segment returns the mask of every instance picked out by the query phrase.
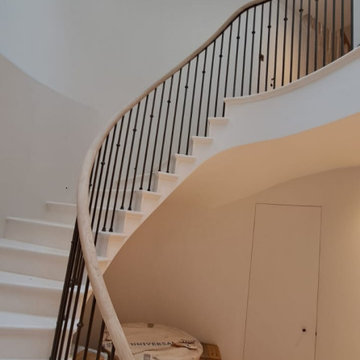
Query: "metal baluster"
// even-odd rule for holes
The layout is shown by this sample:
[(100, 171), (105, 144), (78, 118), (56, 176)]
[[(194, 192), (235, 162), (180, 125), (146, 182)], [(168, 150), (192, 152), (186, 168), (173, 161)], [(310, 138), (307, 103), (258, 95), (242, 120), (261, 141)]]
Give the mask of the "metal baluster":
[(272, 6), (272, 1), (270, 1), (269, 4), (269, 9), (268, 26), (268, 30), (267, 49), (267, 58), (266, 63), (265, 82), (265, 91), (269, 90), (268, 89), (268, 80), (269, 66), (270, 48), (270, 43), (271, 29), (272, 25), (271, 24)]
[(134, 170), (133, 177), (131, 192), (128, 210), (132, 210), (132, 206), (133, 196), (134, 192), (138, 166), (140, 153), (141, 149), (143, 133), (145, 123), (147, 108), (149, 95), (147, 95), (146, 98), (144, 108), (142, 123), (140, 133), (139, 140), (139, 144), (136, 159)]
[[(134, 126), (132, 132), (132, 136), (130, 148), (130, 152), (128, 160), (128, 164), (125, 178), (125, 182), (123, 192), (122, 203), (120, 209), (124, 209), (125, 198), (127, 190), (128, 178), (129, 178), (131, 162), (132, 158), (133, 149), (137, 130), (138, 116), (139, 116), (140, 102), (137, 105), (137, 109), (136, 113)], [(130, 197), (132, 196), (132, 192), (131, 191)]]
[(178, 146), (178, 151), (177, 151), (180, 155), (181, 148), (181, 144), (183, 128), (184, 119), (186, 106), (186, 102), (188, 89), (189, 80), (190, 66), (191, 62), (188, 62), (187, 67), (187, 73), (185, 86), (184, 99), (183, 103), (182, 116), (180, 128), (180, 132)]
[[(106, 171), (105, 178), (103, 186), (103, 190), (102, 199), (101, 203), (103, 203), (104, 197), (106, 190), (107, 182), (110, 166), (111, 161), (112, 157), (114, 142), (115, 137), (116, 133), (116, 125), (110, 132), (112, 131), (113, 132), (111, 142), (110, 149), (110, 153), (108, 158), (108, 162)], [(106, 223), (104, 220), (102, 231), (106, 231)], [(106, 215), (108, 211), (108, 206), (105, 210)], [(111, 188), (107, 191), (111, 192)]]
[(154, 116), (154, 110), (156, 98), (157, 90), (155, 87), (153, 95), (153, 99), (151, 111), (149, 124), (148, 129), (147, 140), (145, 149), (145, 153), (144, 157), (142, 175), (139, 189), (142, 190), (143, 188), (143, 184), (145, 173), (147, 157), (149, 146), (149, 142), (152, 128), (152, 124)]
[(182, 67), (179, 72), (178, 81), (177, 91), (174, 110), (173, 122), (172, 127), (170, 140), (168, 157), (167, 168), (167, 173), (169, 173), (171, 159), (172, 151), (173, 140), (174, 136), (174, 132), (176, 121), (178, 104), (180, 88), (182, 71)]
[(100, 334), (97, 348), (96, 359), (94, 360), (100, 360), (101, 351), (102, 347), (104, 330), (105, 330), (105, 324), (103, 319), (101, 322)]
[(285, 8), (284, 25), (284, 29), (283, 46), (283, 50), (282, 69), (282, 76), (281, 85), (284, 86), (285, 76), (285, 67), (286, 53), (286, 49), (287, 31), (288, 13), (288, 0), (286, 0), (285, 3)]
[(55, 360), (58, 352), (60, 338), (62, 331), (64, 315), (65, 315), (66, 305), (67, 304), (70, 284), (72, 280), (72, 276), (74, 265), (74, 260), (76, 253), (76, 248), (77, 250), (79, 240), (77, 222), (76, 222), (72, 239), (68, 262), (64, 282), (60, 304), (59, 309), (53, 344), (50, 359)]
[[(127, 143), (132, 112), (132, 108), (129, 114), (128, 115), (128, 119), (125, 134), (124, 144), (123, 148), (121, 161), (120, 164), (120, 168), (118, 173), (118, 177), (115, 195), (111, 220), (109, 231), (109, 232), (113, 232), (113, 227), (115, 216), (118, 198), (121, 180), (121, 178), (124, 162), (125, 155), (127, 148)], [(124, 114), (122, 121), (124, 121), (125, 116)]]
[[(224, 92), (224, 99), (226, 98), (227, 94), (228, 81), (229, 67), (230, 57), (231, 51), (231, 47), (232, 29), (233, 23), (230, 24), (229, 36), (228, 47), (227, 62), (225, 79)], [(223, 103), (222, 116), (224, 116), (225, 112), (225, 102)]]
[[(105, 163), (105, 159), (107, 148), (108, 140), (109, 136), (107, 136), (104, 144), (100, 147), (99, 152), (99, 159), (101, 156), (100, 169), (99, 179), (97, 187), (95, 198), (95, 203), (92, 208), (92, 212), (91, 227), (92, 229), (94, 224), (95, 219), (98, 200), (100, 189), (103, 170)], [(74, 347), (73, 358), (76, 358), (77, 351), (80, 338), (81, 332), (83, 325), (83, 319), (86, 305), (86, 301), (89, 287), (89, 279), (87, 276), (86, 280), (85, 287), (81, 309), (79, 320), (77, 325), (77, 329), (78, 328)], [(82, 266), (81, 276), (83, 272), (84, 265)], [(80, 286), (77, 290), (80, 291)], [(75, 313), (77, 309), (74, 309)]]
[(341, 36), (341, 56), (345, 55), (344, 54), (344, 45), (345, 41), (344, 26), (344, 0), (341, 0), (341, 28), (340, 32)]
[(191, 105), (190, 109), (188, 133), (186, 147), (186, 155), (190, 154), (189, 153), (189, 149), (190, 139), (192, 127), (192, 120), (194, 101), (196, 89), (196, 85), (197, 75), (198, 69), (199, 55), (196, 56), (195, 68), (193, 84), (193, 89)]
[(259, 47), (258, 62), (258, 66), (257, 85), (257, 93), (261, 92), (260, 91), (261, 70), (261, 64), (263, 60), (262, 48), (263, 30), (264, 10), (264, 3), (261, 4), (261, 9), (260, 32)]
[(350, 14), (351, 20), (350, 18), (351, 26), (350, 25), (351, 32), (351, 50), (353, 50), (355, 45), (354, 40), (354, 0), (350, 0)]
[(249, 95), (251, 95), (252, 91), (252, 78), (253, 66), (254, 48), (254, 43), (256, 31), (255, 29), (256, 13), (256, 7), (254, 7), (253, 10), (253, 19), (252, 38), (251, 53), (250, 64), (249, 83)]
[(166, 136), (167, 128), (169, 113), (170, 108), (172, 91), (174, 75), (171, 76), (171, 77), (167, 103), (166, 117), (165, 122), (163, 134), (161, 149), (158, 171), (161, 171), (162, 169), (162, 163), (164, 148)]
[(95, 297), (93, 297), (91, 306), (90, 315), (87, 331), (85, 343), (83, 356), (83, 360), (87, 360), (87, 356), (89, 345), (92, 328), (94, 317), (96, 301)]
[(298, 71), (297, 76), (298, 80), (300, 78), (301, 64), (301, 55), (302, 37), (302, 14), (304, 9), (303, 8), (303, 0), (301, 0), (300, 2), (299, 17), (300, 15), (299, 30), (299, 37), (298, 56)]
[[(61, 358), (63, 348), (65, 340), (65, 336), (68, 335), (68, 339), (64, 358), (67, 359), (69, 352), (71, 340), (71, 334), (73, 333), (73, 329), (75, 321), (75, 315), (76, 311), (74, 311), (77, 307), (79, 299), (79, 291), (76, 292), (74, 302), (72, 299), (74, 294), (75, 286), (81, 286), (81, 278), (79, 278), (75, 275), (72, 280), (71, 288), (68, 306), (67, 312), (63, 328), (63, 333), (61, 339), (59, 358)], [(78, 239), (77, 240), (77, 244), (76, 255), (74, 261), (74, 270), (75, 268), (74, 274), (78, 273), (83, 263), (82, 253), (79, 238), (79, 234), (77, 234)], [(71, 309), (72, 307), (73, 311), (70, 323), (70, 327), (68, 330), (68, 321)]]
[(241, 18), (241, 13), (238, 17), (238, 24), (237, 33), (236, 40), (237, 38), (236, 47), (235, 64), (234, 73), (233, 88), (233, 92), (232, 96), (235, 97), (236, 89), (237, 78), (238, 60), (239, 46), (240, 36)]
[(276, 87), (277, 75), (277, 65), (278, 47), (278, 39), (279, 21), (280, 4), (280, 0), (278, 0), (277, 3), (277, 8), (276, 25), (275, 44), (274, 60), (274, 64), (273, 83), (273, 89), (277, 88)]
[(219, 60), (218, 72), (216, 89), (215, 102), (214, 115), (216, 118), (217, 114), (218, 98), (220, 81), (221, 73), (221, 69), (223, 53), (223, 47), (224, 37), (224, 33), (223, 34), (222, 32), (221, 37), (220, 49)]
[(290, 84), (292, 82), (293, 74), (293, 70), (294, 46), (294, 41), (295, 23), (295, 0), (293, 0), (292, 17), (292, 23), (291, 38), (290, 61), (290, 75), (289, 80)]
[(162, 88), (161, 95), (159, 113), (157, 123), (156, 131), (155, 135), (153, 153), (151, 163), (150, 175), (149, 177), (148, 186), (147, 190), (150, 191), (151, 189), (151, 183), (155, 158), (157, 146), (158, 136), (159, 128), (161, 120), (162, 109), (164, 93), (165, 89), (165, 82), (162, 83)]
[(213, 41), (213, 48), (211, 64), (210, 75), (209, 84), (209, 88), (207, 104), (206, 118), (205, 125), (205, 135), (207, 132), (208, 122), (207, 120), (209, 116), (210, 103), (211, 97), (212, 79), (213, 75), (214, 61), (215, 55), (216, 41)]
[(110, 356), (110, 359), (108, 360), (114, 360), (115, 352), (115, 348), (113, 344)]
[[(204, 83), (206, 71), (207, 50), (207, 48), (205, 48), (204, 55), (203, 67), (202, 74), (202, 78), (200, 95), (199, 104), (198, 118), (197, 123), (196, 136), (200, 135), (199, 134), (199, 130), (201, 114), (202, 104), (203, 95)], [(207, 134), (205, 133), (204, 135), (206, 136)], [(204, 120), (207, 122), (207, 119)]]
[(244, 92), (244, 88), (245, 70), (246, 58), (247, 42), (248, 26), (248, 22), (249, 10), (246, 11), (245, 30), (244, 46), (243, 55), (242, 73), (241, 88), (241, 96), (243, 96)]
[(333, 0), (333, 11), (332, 28), (332, 61), (336, 60), (335, 59), (335, 39), (336, 21), (336, 0)]
[(311, 0), (308, 0), (308, 7), (307, 26), (307, 44), (306, 63), (306, 75), (310, 74), (309, 73), (309, 69), (310, 51), (310, 35), (311, 27), (310, 29), (311, 17)]
[[(122, 132), (124, 121), (124, 116), (120, 121), (120, 128), (117, 141), (116, 146), (115, 156), (113, 165), (112, 174), (110, 182), (108, 195), (106, 209), (104, 220), (104, 228), (107, 221), (108, 214), (110, 206), (111, 197), (113, 193), (113, 189), (112, 188), (113, 186), (116, 169), (118, 156), (119, 150), (121, 144), (120, 143)], [(118, 125), (118, 123), (115, 123), (115, 129)]]
[(315, 37), (314, 54), (315, 54), (314, 59), (314, 71), (316, 71), (318, 67), (318, 14), (319, 11), (318, 6), (318, 0), (315, 0), (316, 9), (315, 10)]

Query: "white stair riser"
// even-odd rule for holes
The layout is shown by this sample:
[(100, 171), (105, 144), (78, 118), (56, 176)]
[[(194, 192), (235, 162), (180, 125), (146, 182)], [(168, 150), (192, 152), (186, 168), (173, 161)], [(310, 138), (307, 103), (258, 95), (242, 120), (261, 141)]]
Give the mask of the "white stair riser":
[(67, 263), (67, 257), (43, 253), (31, 252), (17, 249), (7, 248), (0, 248), (0, 270), (4, 271), (30, 275), (45, 278), (62, 281), (64, 280), (65, 271)]
[(123, 245), (125, 242), (127, 237), (122, 235), (118, 235), (116, 233), (112, 234), (99, 234), (97, 245), (97, 254), (100, 256), (107, 257), (110, 259), (112, 259), (120, 249)]
[(23, 221), (16, 219), (6, 219), (4, 237), (8, 239), (22, 241), (39, 245), (60, 249), (69, 249), (71, 242), (73, 230), (71, 228), (61, 227), (54, 225), (50, 225), (27, 221)]
[(75, 224), (76, 216), (76, 206), (74, 205), (52, 203), (48, 203), (47, 205), (46, 203), (46, 209), (44, 218), (48, 221), (50, 221), (74, 226), (73, 225)]
[(209, 124), (208, 133), (209, 137), (216, 138), (221, 134), (221, 135), (225, 133), (227, 130), (227, 121), (223, 123), (211, 123)]
[(189, 161), (188, 159), (180, 158), (182, 157), (177, 157), (175, 161), (175, 166), (174, 173), (180, 177), (184, 177), (191, 173), (197, 165), (196, 161)]
[(160, 201), (161, 197), (161, 196), (146, 193), (142, 192), (138, 192), (136, 199), (136, 210), (144, 213), (147, 214), (151, 213), (158, 205)]
[(160, 177), (157, 177), (156, 180), (155, 184), (156, 192), (161, 193), (163, 197), (167, 196), (168, 195), (174, 190), (178, 183), (178, 180), (168, 179)]
[(217, 151), (216, 150), (213, 143), (209, 137), (208, 139), (204, 140), (192, 140), (191, 145), (192, 143), (191, 150), (191, 154), (197, 158), (199, 162), (200, 161), (207, 159), (213, 154)]
[(134, 231), (140, 224), (142, 220), (142, 215), (138, 215), (138, 213), (134, 213), (129, 211), (116, 211), (114, 219), (114, 224), (113, 231), (115, 232), (124, 233), (128, 234)]
[(52, 342), (55, 330), (53, 329), (40, 330), (36, 329), (4, 329), (0, 331), (0, 358), (48, 358), (50, 357)]
[(49, 289), (44, 289), (33, 287), (22, 286), (7, 284), (0, 284), (0, 307), (1, 311), (17, 312), (29, 314), (53, 317), (57, 317), (61, 296), (61, 290)]

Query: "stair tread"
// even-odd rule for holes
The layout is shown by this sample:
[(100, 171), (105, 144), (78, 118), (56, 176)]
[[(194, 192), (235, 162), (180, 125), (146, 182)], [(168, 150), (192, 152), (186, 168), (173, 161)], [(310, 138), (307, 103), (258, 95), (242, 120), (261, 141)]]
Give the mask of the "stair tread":
[(0, 271), (0, 284), (5, 284), (19, 286), (23, 286), (37, 288), (41, 288), (58, 290), (62, 290), (63, 286), (63, 282), (60, 281), (43, 278), (33, 276), (2, 271)]
[(54, 226), (63, 228), (67, 229), (71, 229), (74, 227), (71, 225), (67, 225), (67, 224), (49, 221), (41, 220), (37, 219), (33, 219), (14, 217), (7, 217), (6, 220), (10, 220), (24, 222), (41, 225)]
[(41, 253), (46, 254), (62, 256), (66, 256), (67, 258), (69, 251), (65, 250), (49, 247), (44, 246), (31, 243), (14, 240), (4, 239), (6, 238), (1, 238), (0, 241), (0, 247), (6, 248), (10, 248), (15, 249)]
[(175, 154), (175, 156), (174, 154), (175, 158), (180, 159), (185, 159), (189, 161), (196, 161), (197, 157), (196, 159), (196, 156), (183, 154)]
[(139, 192), (143, 193), (147, 195), (157, 196), (161, 196), (162, 194), (158, 192), (154, 191), (144, 190), (136, 190)]
[(225, 123), (229, 121), (229, 118), (225, 117), (209, 117), (208, 120), (209, 122), (216, 123)]
[(56, 317), (49, 317), (19, 313), (9, 312), (4, 312), (0, 311), (0, 330), (9, 329), (54, 329), (56, 325)]
[(127, 214), (131, 214), (139, 216), (143, 216), (144, 214), (144, 212), (140, 211), (133, 210), (121, 209), (116, 211), (122, 212)]
[(192, 136), (192, 140), (199, 141), (209, 142), (213, 141), (213, 138), (212, 137), (200, 136)]
[(76, 204), (74, 203), (63, 202), (53, 201), (48, 201), (47, 200), (46, 205), (52, 205), (67, 206), (76, 208)]
[(157, 172), (158, 176), (163, 177), (167, 177), (175, 179), (177, 179), (180, 177), (177, 174), (165, 172), (158, 172), (158, 174)]

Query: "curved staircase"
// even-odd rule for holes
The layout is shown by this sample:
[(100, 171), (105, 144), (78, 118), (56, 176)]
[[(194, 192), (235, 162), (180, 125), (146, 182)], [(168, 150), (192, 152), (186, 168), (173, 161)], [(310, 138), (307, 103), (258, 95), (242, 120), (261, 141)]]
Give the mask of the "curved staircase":
[[(345, 49), (345, 32), (342, 24), (341, 34), (343, 41), (335, 54), (316, 54), (315, 58), (302, 67), (300, 58), (301, 38), (297, 54), (291, 53), (291, 65), (286, 61), (286, 29), (292, 17), (292, 24), (297, 24), (295, 11), (304, 12), (303, 2), (295, 9), (296, 2), (267, 0), (254, 2), (236, 11), (208, 41), (144, 93), (117, 116), (94, 142), (87, 155), (80, 177), (77, 207), (73, 204), (47, 202), (46, 218), (42, 220), (7, 218), (4, 238), (0, 242), (0, 325), (0, 359), (62, 359), (75, 358), (79, 350), (85, 348), (84, 360), (89, 347), (95, 348), (100, 356), (105, 328), (109, 331), (113, 343), (110, 360), (117, 354), (123, 360), (134, 359), (114, 309), (102, 276), (112, 260), (131, 235), (190, 174), (209, 158), (232, 147), (273, 138), (274, 134), (263, 134), (259, 131), (251, 137), (251, 130), (238, 118), (256, 116), (257, 111), (251, 104), (283, 96), (283, 105), (299, 89), (305, 93), (305, 85), (316, 82), (316, 86), (323, 87), (322, 79), (336, 70), (349, 76), (348, 68), (359, 63), (359, 50)], [(316, 111), (308, 125), (295, 124), (291, 130), (285, 129), (284, 136), (321, 125), (321, 119), (316, 120)], [(350, 115), (359, 110), (350, 95), (343, 105)], [(100, 326), (92, 328), (98, 311), (103, 319)], [(275, 59), (271, 60), (270, 43), (274, 48)], [(276, 29), (275, 44), (270, 41), (274, 36), (271, 27)], [(288, 38), (293, 38), (296, 31), (293, 26)], [(297, 109), (301, 116), (303, 105), (298, 103)], [(314, 71), (318, 72), (303, 79), (298, 79)], [(245, 128), (249, 136), (239, 136)], [(74, 234), (72, 228), (77, 214)], [(284, 23), (279, 25), (282, 14)], [(296, 48), (292, 39), (291, 48)], [(278, 61), (282, 66), (279, 72)]]

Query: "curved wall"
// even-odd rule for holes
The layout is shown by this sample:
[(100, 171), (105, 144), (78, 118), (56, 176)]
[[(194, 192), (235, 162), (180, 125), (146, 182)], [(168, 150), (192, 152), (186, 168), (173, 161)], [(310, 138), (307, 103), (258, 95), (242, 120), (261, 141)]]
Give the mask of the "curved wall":
[(0, 173), (0, 232), (1, 234), (5, 216), (15, 216), (31, 218), (39, 218), (43, 215), (45, 201), (51, 201), (74, 202), (78, 176), (85, 153), (92, 139), (102, 127), (98, 120), (98, 115), (96, 111), (73, 101), (40, 84), (25, 74), (4, 58), (0, 56)]
[(184, 0), (180, 1), (158, 0), (149, 1), (145, 0), (104, 0), (100, 2), (95, 0), (57, 0), (53, 1), (41, 0), (26, 1), (0, 0), (0, 52), (32, 77), (78, 102), (89, 105), (99, 111), (105, 123), (111, 115), (124, 107), (210, 37), (236, 9), (248, 0)]

